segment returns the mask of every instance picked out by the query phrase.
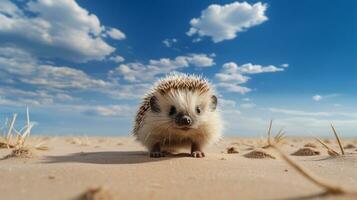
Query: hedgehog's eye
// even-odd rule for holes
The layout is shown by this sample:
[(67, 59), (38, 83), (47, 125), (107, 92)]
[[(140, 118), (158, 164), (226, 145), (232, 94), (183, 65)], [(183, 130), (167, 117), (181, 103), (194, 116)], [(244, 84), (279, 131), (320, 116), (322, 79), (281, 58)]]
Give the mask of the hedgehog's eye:
[(198, 105), (196, 108), (196, 111), (199, 115), (201, 113), (201, 109)]
[(174, 115), (177, 111), (176, 112), (176, 107), (175, 106), (171, 106), (169, 113), (169, 115)]

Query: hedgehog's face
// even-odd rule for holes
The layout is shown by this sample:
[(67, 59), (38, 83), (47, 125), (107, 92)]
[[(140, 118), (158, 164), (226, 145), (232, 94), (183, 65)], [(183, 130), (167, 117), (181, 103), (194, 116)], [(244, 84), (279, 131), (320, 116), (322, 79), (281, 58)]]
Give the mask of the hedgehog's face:
[(169, 128), (171, 128), (183, 131), (187, 131), (199, 128), (202, 124), (207, 122), (208, 117), (207, 116), (211, 113), (215, 111), (217, 104), (217, 97), (209, 92), (205, 93), (201, 93), (185, 90), (173, 90), (163, 95), (158, 93), (150, 99), (150, 104), (151, 110), (158, 120), (157, 123), (161, 123), (165, 124)]

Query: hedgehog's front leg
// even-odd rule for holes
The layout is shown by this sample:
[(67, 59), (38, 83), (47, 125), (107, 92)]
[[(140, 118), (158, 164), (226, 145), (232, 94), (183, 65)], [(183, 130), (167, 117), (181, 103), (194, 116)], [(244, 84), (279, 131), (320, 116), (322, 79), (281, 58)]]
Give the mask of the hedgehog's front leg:
[(191, 156), (196, 158), (200, 158), (205, 157), (205, 155), (203, 151), (202, 153), (201, 146), (201, 145), (197, 143), (195, 143), (193, 142), (191, 146)]
[(156, 143), (149, 151), (150, 151), (149, 153), (150, 157), (152, 157), (157, 158), (166, 156), (165, 155), (165, 153), (161, 151), (161, 148), (160, 143)]

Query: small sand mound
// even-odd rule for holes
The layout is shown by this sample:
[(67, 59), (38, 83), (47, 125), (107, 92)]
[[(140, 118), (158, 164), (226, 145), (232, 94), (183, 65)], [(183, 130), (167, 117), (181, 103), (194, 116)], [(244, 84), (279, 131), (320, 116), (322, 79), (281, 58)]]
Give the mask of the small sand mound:
[(320, 155), (320, 152), (311, 148), (307, 147), (303, 148), (302, 148), (291, 154), (291, 155), (300, 156), (309, 156)]
[(312, 143), (308, 143), (303, 146), (305, 147), (316, 148), (318, 147), (314, 144)]
[(31, 150), (27, 148), (21, 147), (23, 148), (14, 149), (11, 154), (8, 155), (3, 158), (3, 159), (14, 158), (32, 158), (33, 156), (33, 154)]
[(7, 148), (7, 144), (2, 142), (0, 142), (0, 148)]
[(0, 149), (3, 148), (9, 148), (7, 147), (11, 148), (15, 147), (14, 146), (10, 144), (8, 146), (8, 144), (4, 142), (0, 142)]
[(275, 157), (269, 154), (262, 150), (254, 150), (244, 155), (244, 157), (248, 158), (259, 159), (264, 159), (266, 158), (275, 159)]
[(91, 188), (86, 191), (77, 198), (77, 200), (112, 200), (113, 198), (109, 191), (105, 189), (102, 187), (99, 187), (95, 188)]
[(230, 154), (236, 154), (240, 152), (234, 147), (230, 147), (228, 148), (227, 149), (227, 153)]
[(356, 146), (352, 144), (348, 144), (343, 148), (346, 149), (352, 149), (356, 148)]
[(49, 149), (49, 147), (47, 146), (42, 145), (40, 146), (35, 147), (36, 150), (44, 151), (48, 151)]

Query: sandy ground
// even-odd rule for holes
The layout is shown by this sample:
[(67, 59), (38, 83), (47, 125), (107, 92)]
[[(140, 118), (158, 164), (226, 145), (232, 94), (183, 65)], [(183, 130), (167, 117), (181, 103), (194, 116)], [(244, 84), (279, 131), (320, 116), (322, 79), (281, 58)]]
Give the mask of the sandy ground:
[[(115, 199), (288, 199), (357, 199), (357, 196), (327, 196), (321, 195), (323, 190), (310, 182), (299, 174), (278, 156), (273, 149), (267, 149), (266, 152), (278, 158), (274, 159), (255, 159), (243, 157), (254, 148), (264, 145), (261, 139), (253, 138), (225, 138), (220, 143), (206, 148), (206, 157), (201, 159), (188, 157), (182, 154), (163, 158), (149, 158), (143, 147), (129, 137), (88, 137), (34, 137), (28, 143), (34, 145), (44, 141), (50, 149), (46, 151), (33, 150), (35, 156), (31, 158), (11, 158), (0, 161), (0, 199), (16, 199), (53, 200), (74, 199), (89, 188), (101, 186)], [(311, 139), (303, 138), (287, 139), (281, 147), (286, 153), (291, 154), (309, 142), (316, 144), (320, 155), (312, 156), (289, 156), (294, 160), (320, 177), (347, 188), (357, 189), (357, 154), (352, 154), (336, 158), (331, 158), (322, 147)], [(227, 154), (227, 147), (234, 147), (240, 152), (237, 154)], [(12, 151), (8, 149), (0, 149), (0, 158), (7, 155)], [(351, 144), (357, 145), (357, 139), (343, 140), (344, 145)], [(330, 139), (332, 147), (338, 150), (334, 140)], [(356, 148), (352, 148), (345, 151), (357, 153)]]

